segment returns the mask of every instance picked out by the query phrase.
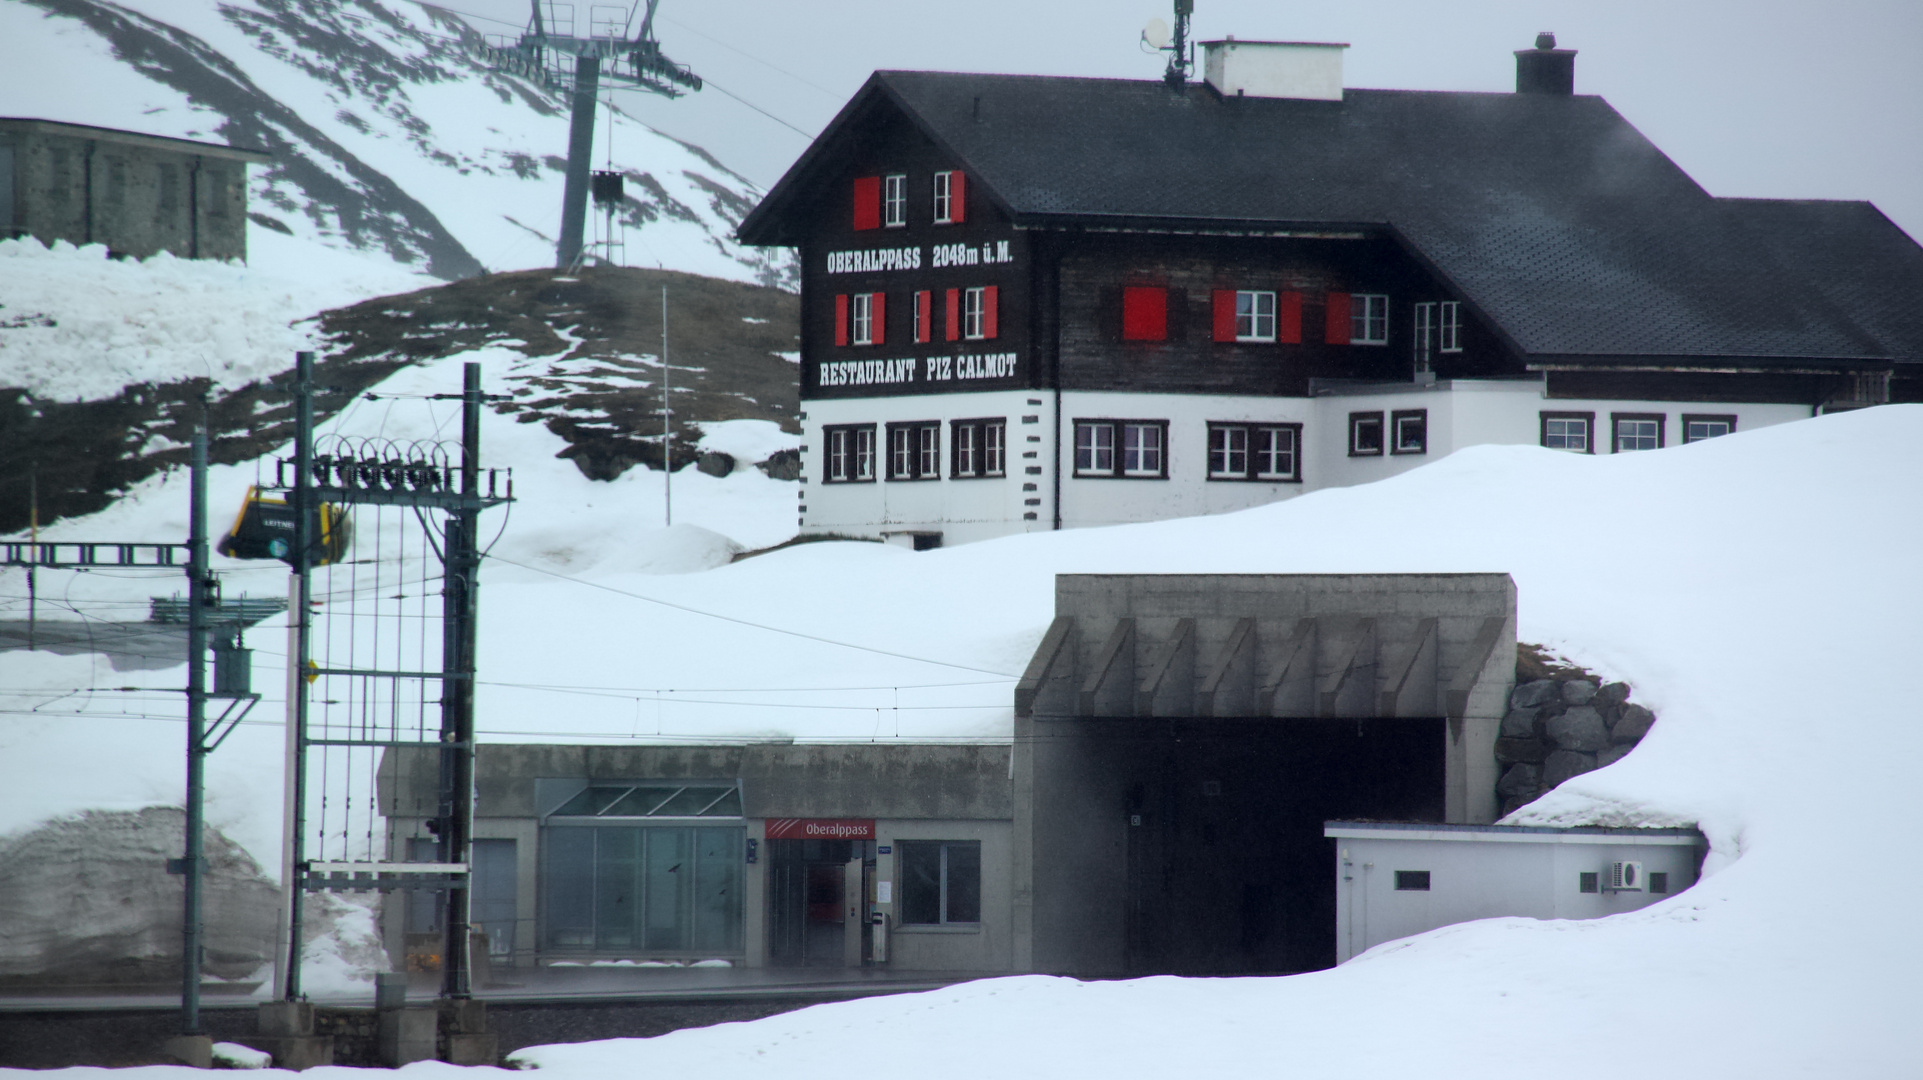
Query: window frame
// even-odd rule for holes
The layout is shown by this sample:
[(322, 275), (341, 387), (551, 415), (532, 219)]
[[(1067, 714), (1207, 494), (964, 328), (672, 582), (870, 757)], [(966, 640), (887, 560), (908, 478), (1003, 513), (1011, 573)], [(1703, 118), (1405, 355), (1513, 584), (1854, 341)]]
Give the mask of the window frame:
[[(876, 448), (876, 424), (861, 424), (825, 425), (823, 429), (823, 484), (872, 483), (877, 479), (874, 463)], [(837, 438), (845, 440), (845, 445), (837, 448)], [(847, 466), (838, 470), (838, 464)]]
[[(1003, 417), (983, 417), (950, 420), (950, 479), (992, 479), (1006, 477), (1006, 441), (1007, 419)], [(973, 469), (964, 469), (962, 460), (964, 432), (973, 443), (972, 450), (975, 460)]]
[[(1680, 417), (1682, 440), (1684, 445), (1736, 433), (1738, 416), (1734, 414), (1694, 414), (1684, 413)], [(1728, 429), (1720, 434), (1692, 436), (1690, 432), (1690, 424), (1695, 423), (1719, 423), (1725, 423)]]
[[(1348, 419), (1348, 456), (1352, 458), (1385, 456), (1388, 432), (1384, 411), (1350, 411)], [(1363, 449), (1358, 435), (1372, 424), (1375, 430), (1375, 445), (1373, 449)]]
[(849, 318), (849, 343), (855, 346), (866, 346), (874, 344), (873, 293), (854, 293), (850, 295)]
[(933, 224), (939, 225), (957, 223), (953, 213), (953, 177), (958, 170), (940, 170), (933, 173)]
[[(1076, 478), (1109, 479), (1167, 479), (1169, 475), (1169, 421), (1157, 419), (1077, 418), (1072, 421), (1074, 436), (1071, 475)], [(1157, 433), (1158, 469), (1127, 469), (1127, 436), (1131, 428), (1137, 430), (1154, 429)], [(1108, 435), (1107, 453), (1110, 459), (1110, 467), (1082, 466), (1083, 445), (1082, 434), (1085, 429), (1091, 432), (1106, 431)], [(1105, 449), (1091, 445), (1091, 450)]]
[[(1595, 414), (1591, 412), (1559, 411), (1539, 411), (1539, 445), (1545, 448), (1593, 455), (1595, 439)], [(1549, 443), (1549, 426), (1552, 421), (1569, 421), (1578, 419), (1584, 423), (1584, 434), (1585, 444), (1579, 451), (1566, 446), (1554, 446)]]
[[(913, 839), (895, 838), (892, 845), (898, 848), (897, 861), (898, 886), (900, 894), (900, 927), (907, 928), (953, 927), (960, 929), (980, 929), (983, 925), (983, 843), (980, 839), (968, 840)], [(936, 898), (936, 917), (934, 921), (911, 920), (911, 866), (916, 856), (923, 856), (932, 846), (937, 862)], [(954, 901), (950, 851), (954, 849), (972, 850), (974, 867), (972, 904), (975, 916), (973, 920), (950, 918), (950, 909)]]
[(971, 341), (985, 340), (986, 286), (965, 287), (962, 292), (962, 339)]
[[(1270, 290), (1249, 290), (1237, 289), (1235, 295), (1236, 331), (1234, 340), (1239, 343), (1273, 343), (1277, 342), (1278, 310), (1277, 292)], [(1264, 314), (1260, 309), (1260, 300), (1267, 298), (1268, 311)], [(1265, 317), (1267, 321), (1267, 333), (1262, 332), (1262, 321)], [(1251, 310), (1245, 315), (1244, 309), (1245, 298)], [(1243, 328), (1245, 318), (1250, 326), (1246, 334)]]
[(884, 228), (906, 228), (907, 174), (885, 174), (882, 179), (881, 204), (881, 223)]
[(891, 482), (941, 480), (941, 423), (938, 419), (886, 423), (886, 479)]
[(1461, 306), (1461, 301), (1441, 301), (1439, 311), (1440, 341), (1438, 351), (1446, 354), (1463, 352)]
[[(1208, 421), (1208, 454), (1205, 472), (1206, 480), (1214, 482), (1301, 483), (1301, 435), (1303, 424), (1295, 422), (1239, 421)], [(1217, 468), (1217, 433), (1239, 430), (1244, 434), (1243, 469), (1240, 473)], [(1263, 458), (1273, 459), (1277, 454), (1272, 442), (1264, 447), (1264, 435), (1273, 437), (1274, 433), (1286, 433), (1289, 441), (1287, 452), (1290, 469), (1286, 472), (1264, 471)]]
[[(1389, 294), (1358, 293), (1349, 293), (1351, 328), (1349, 344), (1357, 345), (1386, 346), (1389, 342)], [(1374, 336), (1378, 330), (1380, 336)]]
[[(1391, 410), (1387, 432), (1389, 454), (1397, 456), (1427, 455), (1427, 414), (1426, 409)], [(1415, 420), (1418, 436), (1414, 448), (1406, 448), (1403, 440), (1404, 421)]]
[(1439, 351), (1436, 347), (1439, 337), (1439, 301), (1417, 302), (1412, 307), (1412, 351), (1413, 369), (1418, 374), (1433, 372), (1435, 355)]
[[(1611, 413), (1611, 453), (1640, 452), (1650, 450), (1660, 450), (1666, 446), (1666, 413)], [(1625, 450), (1622, 445), (1623, 428), (1626, 423), (1654, 422), (1655, 426), (1655, 447), (1637, 447)]]

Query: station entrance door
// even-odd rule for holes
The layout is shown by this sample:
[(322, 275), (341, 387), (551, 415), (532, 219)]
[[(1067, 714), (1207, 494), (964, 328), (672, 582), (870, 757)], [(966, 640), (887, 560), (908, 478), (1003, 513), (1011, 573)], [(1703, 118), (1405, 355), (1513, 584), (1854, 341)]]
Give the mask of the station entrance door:
[(768, 855), (770, 960), (776, 966), (860, 966), (864, 961), (866, 938), (861, 928), (867, 921), (874, 869), (873, 842), (857, 840), (775, 839), (766, 841)]

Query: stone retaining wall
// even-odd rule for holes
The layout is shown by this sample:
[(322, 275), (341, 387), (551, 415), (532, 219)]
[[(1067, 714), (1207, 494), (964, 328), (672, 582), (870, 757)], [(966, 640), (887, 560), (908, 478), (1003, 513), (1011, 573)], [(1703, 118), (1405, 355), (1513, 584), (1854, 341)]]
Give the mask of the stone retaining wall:
[(1593, 676), (1579, 670), (1526, 681), (1519, 679), (1500, 729), (1494, 752), (1500, 769), (1496, 790), (1504, 817), (1572, 777), (1610, 764), (1628, 754), (1655, 723), (1655, 716), (1642, 705), (1628, 702), (1632, 689), (1622, 681), (1599, 685)]

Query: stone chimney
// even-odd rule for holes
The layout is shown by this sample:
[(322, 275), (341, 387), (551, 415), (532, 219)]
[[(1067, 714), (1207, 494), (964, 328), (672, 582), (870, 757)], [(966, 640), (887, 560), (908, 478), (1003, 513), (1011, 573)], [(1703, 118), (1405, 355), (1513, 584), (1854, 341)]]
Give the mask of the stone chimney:
[(1574, 65), (1576, 50), (1557, 48), (1554, 33), (1545, 31), (1537, 35), (1534, 48), (1515, 52), (1517, 66), (1516, 92), (1568, 96), (1573, 94)]
[(1203, 80), (1224, 97), (1284, 98), (1339, 101), (1343, 98), (1342, 62), (1347, 43), (1237, 41), (1231, 36), (1224, 40), (1204, 42)]

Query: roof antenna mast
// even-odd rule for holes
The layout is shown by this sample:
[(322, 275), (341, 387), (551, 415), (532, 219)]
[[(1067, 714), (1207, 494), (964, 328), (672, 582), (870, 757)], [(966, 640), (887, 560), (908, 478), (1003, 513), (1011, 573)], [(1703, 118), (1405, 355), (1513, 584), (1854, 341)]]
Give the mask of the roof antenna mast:
[(1174, 0), (1175, 23), (1172, 32), (1169, 25), (1158, 18), (1151, 19), (1142, 34), (1141, 41), (1149, 50), (1169, 52), (1170, 56), (1163, 79), (1171, 88), (1179, 90), (1185, 88), (1187, 77), (1193, 65), (1193, 48), (1190, 42), (1190, 22), (1194, 8), (1193, 0)]

